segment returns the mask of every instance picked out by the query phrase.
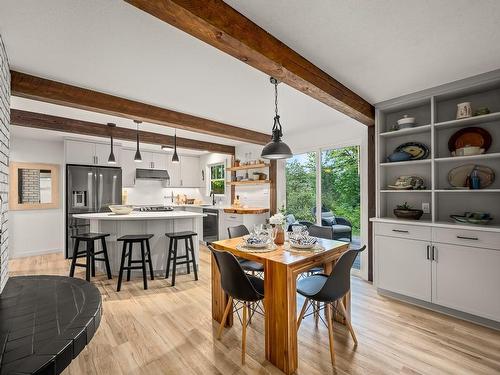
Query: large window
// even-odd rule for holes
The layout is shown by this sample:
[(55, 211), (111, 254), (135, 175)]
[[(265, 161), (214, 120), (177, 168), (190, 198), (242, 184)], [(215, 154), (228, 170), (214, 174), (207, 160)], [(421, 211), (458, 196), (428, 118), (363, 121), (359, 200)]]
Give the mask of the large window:
[(210, 191), (216, 194), (221, 194), (221, 195), (225, 194), (225, 165), (222, 163), (218, 164), (210, 165)]
[(286, 161), (286, 212), (294, 215), (297, 220), (315, 223), (316, 219), (314, 213), (316, 205), (316, 152), (310, 152), (302, 154), (296, 155)]

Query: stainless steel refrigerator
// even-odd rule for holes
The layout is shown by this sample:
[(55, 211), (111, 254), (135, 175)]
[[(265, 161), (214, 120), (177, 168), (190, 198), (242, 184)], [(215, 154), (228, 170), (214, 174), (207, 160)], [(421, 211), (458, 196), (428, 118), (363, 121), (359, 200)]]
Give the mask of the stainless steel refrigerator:
[(99, 167), (68, 164), (66, 170), (66, 257), (72, 257), (74, 241), (70, 236), (90, 231), (90, 224), (89, 220), (75, 218), (73, 214), (89, 213), (110, 212), (109, 205), (122, 203), (122, 173), (121, 168), (111, 167)]

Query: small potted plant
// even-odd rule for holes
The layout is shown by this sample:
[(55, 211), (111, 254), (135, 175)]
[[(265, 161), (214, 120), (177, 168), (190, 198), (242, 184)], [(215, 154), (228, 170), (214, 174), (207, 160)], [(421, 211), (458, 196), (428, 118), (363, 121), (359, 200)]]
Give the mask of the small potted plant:
[(234, 162), (234, 167), (239, 167), (240, 165), (240, 159), (235, 159)]
[(399, 218), (404, 219), (419, 220), (423, 214), (423, 211), (419, 209), (415, 209), (410, 206), (407, 202), (403, 202), (405, 203), (397, 206), (393, 211), (395, 216)]

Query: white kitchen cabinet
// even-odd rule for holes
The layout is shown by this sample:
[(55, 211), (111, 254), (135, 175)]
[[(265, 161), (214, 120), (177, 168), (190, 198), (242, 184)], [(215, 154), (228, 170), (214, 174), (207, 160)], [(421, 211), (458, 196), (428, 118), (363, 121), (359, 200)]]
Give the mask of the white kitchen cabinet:
[[(67, 164), (96, 165), (109, 166), (108, 161), (110, 150), (110, 144), (87, 142), (85, 141), (65, 140), (65, 158)], [(115, 144), (114, 149), (114, 153), (116, 161), (116, 165), (120, 165), (121, 153), (121, 148)]]
[(169, 185), (171, 187), (181, 187), (181, 170), (180, 163), (173, 163), (171, 160), (171, 155), (168, 155), (167, 162), (167, 170), (169, 174), (170, 178)]
[(76, 141), (72, 140), (65, 140), (65, 156), (67, 164), (76, 164), (91, 165), (95, 164), (94, 152), (95, 148), (93, 143), (89, 142)]
[(433, 302), (437, 304), (494, 320), (500, 321), (500, 251), (450, 244), (435, 243), (433, 247), (434, 251), (434, 261), (432, 262)]
[(134, 162), (135, 150), (127, 149), (122, 149), (122, 164), (121, 162), (122, 169), (122, 187), (134, 187), (135, 185), (136, 168), (141, 168), (141, 163)]
[(241, 225), (245, 225), (249, 231), (252, 231), (255, 224), (265, 224), (267, 219), (269, 218), (269, 213), (257, 214), (246, 214), (226, 213), (222, 208), (219, 213), (219, 238), (220, 240), (229, 238), (228, 233), (228, 227), (236, 226)]
[(427, 242), (410, 239), (384, 236), (375, 236), (375, 242), (377, 270), (376, 270), (378, 286), (380, 288), (426, 301), (431, 301), (431, 265), (430, 254), (428, 254), (429, 243)]
[(180, 182), (181, 186), (186, 187), (200, 187), (200, 177), (201, 173), (200, 166), (200, 160), (198, 157), (186, 156), (181, 156), (180, 159)]
[(156, 169), (163, 170), (167, 169), (168, 165), (167, 160), (168, 155), (164, 153), (151, 153), (151, 158), (150, 158), (152, 165), (152, 169)]
[[(496, 229), (476, 229), (470, 226), (447, 224), (410, 225), (377, 218), (374, 229), (375, 279), (377, 288), (393, 292), (480, 317), (500, 322), (500, 294), (498, 290), (500, 283), (500, 252), (499, 248), (500, 234)], [(422, 240), (412, 238), (418, 233)]]

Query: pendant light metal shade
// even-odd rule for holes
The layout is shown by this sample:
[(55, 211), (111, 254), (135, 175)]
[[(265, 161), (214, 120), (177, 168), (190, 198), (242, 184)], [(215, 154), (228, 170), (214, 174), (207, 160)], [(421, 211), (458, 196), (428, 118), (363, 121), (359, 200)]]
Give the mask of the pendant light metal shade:
[(289, 146), (281, 140), (282, 136), (283, 136), (282, 127), (280, 123), (280, 117), (278, 114), (278, 95), (277, 88), (278, 82), (275, 78), (271, 77), (270, 82), (274, 85), (275, 89), (275, 110), (274, 125), (273, 123), (271, 142), (265, 145), (262, 151), (261, 156), (262, 158), (274, 160), (281, 159), (286, 159), (294, 156)]
[(137, 145), (136, 152), (134, 157), (134, 161), (137, 162), (142, 162), (142, 157), (139, 148), (139, 125), (141, 122), (142, 121), (135, 120), (134, 121), (136, 124), (136, 130), (137, 128), (136, 135), (136, 139)]
[(107, 124), (110, 128), (110, 154), (108, 158), (108, 164), (116, 164), (116, 161), (113, 148), (113, 128), (117, 126), (113, 123), (109, 123)]
[(179, 163), (179, 157), (177, 153), (176, 138), (176, 131), (175, 129), (174, 138), (174, 152), (172, 158), (172, 162), (175, 163)]

